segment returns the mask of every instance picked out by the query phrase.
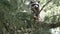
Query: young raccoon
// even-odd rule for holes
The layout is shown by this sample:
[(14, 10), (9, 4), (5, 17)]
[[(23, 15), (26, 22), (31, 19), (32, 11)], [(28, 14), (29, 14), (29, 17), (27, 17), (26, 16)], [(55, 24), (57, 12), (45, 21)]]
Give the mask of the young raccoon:
[(30, 2), (31, 6), (31, 10), (33, 11), (34, 16), (34, 20), (38, 20), (39, 12), (39, 5), (40, 1), (32, 1)]

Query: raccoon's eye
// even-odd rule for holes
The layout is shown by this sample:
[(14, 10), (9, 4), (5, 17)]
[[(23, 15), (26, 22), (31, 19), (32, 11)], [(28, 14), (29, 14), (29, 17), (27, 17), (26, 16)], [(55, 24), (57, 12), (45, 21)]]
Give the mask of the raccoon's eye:
[(35, 4), (32, 4), (33, 7)]

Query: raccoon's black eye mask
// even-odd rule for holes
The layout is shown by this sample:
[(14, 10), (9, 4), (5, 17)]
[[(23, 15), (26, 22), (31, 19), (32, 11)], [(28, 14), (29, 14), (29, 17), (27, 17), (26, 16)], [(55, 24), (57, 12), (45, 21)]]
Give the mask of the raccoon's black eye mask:
[(30, 6), (36, 6), (34, 5), (40, 6), (37, 4), (33, 4)]

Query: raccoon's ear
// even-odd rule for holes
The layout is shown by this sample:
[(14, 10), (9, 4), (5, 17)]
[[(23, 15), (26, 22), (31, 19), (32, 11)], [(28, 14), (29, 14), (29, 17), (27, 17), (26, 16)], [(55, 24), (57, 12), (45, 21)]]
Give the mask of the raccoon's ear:
[(33, 3), (33, 1), (30, 1), (30, 3)]
[(40, 3), (40, 1), (37, 2)]

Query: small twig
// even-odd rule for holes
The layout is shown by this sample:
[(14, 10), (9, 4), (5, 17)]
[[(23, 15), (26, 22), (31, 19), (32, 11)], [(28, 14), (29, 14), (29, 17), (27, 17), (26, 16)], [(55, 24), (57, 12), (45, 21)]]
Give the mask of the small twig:
[(44, 4), (39, 13), (43, 10), (46, 5), (50, 3), (49, 2), (53, 1), (51, 0), (50, 0), (45, 4)]

